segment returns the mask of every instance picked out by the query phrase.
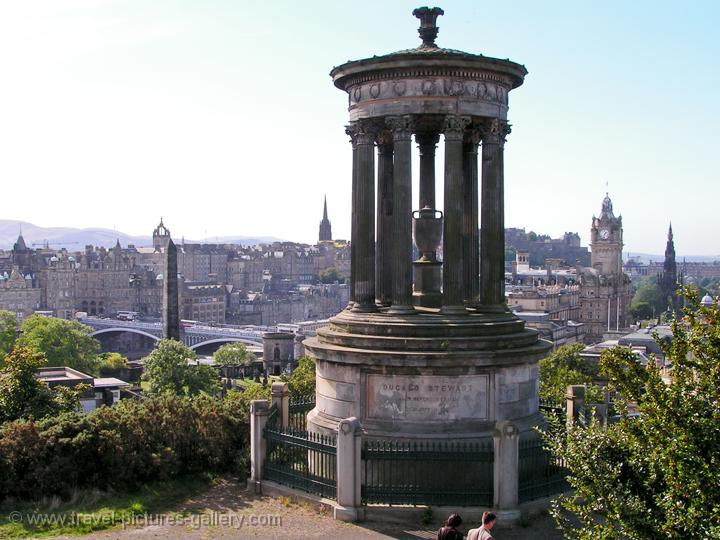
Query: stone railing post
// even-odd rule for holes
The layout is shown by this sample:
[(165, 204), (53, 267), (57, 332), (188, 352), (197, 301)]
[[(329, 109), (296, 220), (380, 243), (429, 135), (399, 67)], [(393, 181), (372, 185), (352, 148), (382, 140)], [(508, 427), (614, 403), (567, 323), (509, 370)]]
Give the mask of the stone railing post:
[(584, 410), (586, 386), (584, 385), (570, 385), (567, 389), (566, 413), (567, 425), (569, 427), (578, 420), (579, 414)]
[(362, 432), (359, 420), (355, 416), (340, 421), (338, 425), (336, 462), (337, 468), (337, 505), (334, 509), (334, 518), (343, 521), (356, 521), (360, 518), (358, 514), (361, 507), (361, 456)]
[(494, 485), (493, 508), (503, 517), (503, 521), (513, 521), (518, 519), (520, 515), (518, 506), (519, 468), (519, 431), (515, 424), (509, 421), (498, 421), (493, 432), (494, 448)]
[(266, 442), (264, 436), (264, 429), (267, 422), (270, 405), (269, 401), (265, 400), (253, 400), (250, 404), (250, 478), (248, 482), (248, 490), (260, 493), (261, 489), (262, 472), (264, 460), (266, 455)]
[(287, 428), (289, 424), (289, 394), (288, 383), (284, 382), (273, 382), (271, 386), (271, 406), (276, 405), (278, 410), (280, 427)]

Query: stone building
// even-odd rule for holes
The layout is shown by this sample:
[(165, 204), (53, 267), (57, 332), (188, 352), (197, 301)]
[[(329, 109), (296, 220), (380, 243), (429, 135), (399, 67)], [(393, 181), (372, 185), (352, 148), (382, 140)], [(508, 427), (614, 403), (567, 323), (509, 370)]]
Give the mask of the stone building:
[(630, 326), (630, 307), (632, 296), (630, 278), (623, 272), (622, 261), (623, 236), (622, 217), (614, 215), (611, 199), (606, 195), (603, 201), (600, 218), (593, 217), (591, 232), (591, 267), (578, 266), (577, 273), (580, 286), (580, 321), (585, 323), (585, 341), (591, 343), (601, 341), (609, 334), (618, 334)]
[(538, 267), (545, 266), (547, 259), (559, 259), (563, 264), (574, 266), (577, 262), (586, 267), (590, 262), (590, 254), (587, 247), (581, 245), (580, 238), (577, 232), (565, 232), (561, 238), (552, 238), (547, 235), (526, 232), (524, 228), (506, 228), (505, 233), (505, 243), (509, 257), (513, 252), (524, 251), (528, 253), (528, 264)]
[(84, 255), (77, 259), (75, 281), (75, 309), (93, 315), (101, 316), (114, 314), (120, 311), (133, 311), (136, 304), (134, 291), (131, 286), (130, 277), (132, 267), (130, 259), (123, 251), (118, 241), (115, 247), (109, 250), (87, 246)]
[(35, 285), (30, 274), (23, 276), (17, 269), (13, 269), (10, 274), (4, 273), (0, 274), (0, 309), (11, 311), (16, 317), (19, 322), (36, 311), (40, 309), (42, 292), (39, 286)]
[(179, 301), (181, 318), (184, 319), (224, 325), (226, 318), (226, 290), (225, 285), (208, 282), (197, 282), (181, 279), (179, 289)]
[(585, 341), (585, 325), (579, 321), (580, 303), (580, 287), (576, 285), (561, 285), (520, 286), (514, 285), (505, 290), (509, 308), (530, 328), (537, 330), (542, 337), (552, 342), (555, 348), (568, 344)]
[(50, 257), (42, 268), (36, 273), (41, 290), (41, 309), (50, 311), (57, 317), (71, 320), (76, 310), (76, 268), (77, 264), (76, 257), (68, 254), (65, 249)]

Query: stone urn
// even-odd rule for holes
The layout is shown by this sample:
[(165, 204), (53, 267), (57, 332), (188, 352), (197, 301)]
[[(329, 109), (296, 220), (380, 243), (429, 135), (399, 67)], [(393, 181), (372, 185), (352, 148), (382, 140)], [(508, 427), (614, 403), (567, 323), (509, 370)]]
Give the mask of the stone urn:
[(443, 226), (443, 213), (440, 211), (427, 206), (420, 210), (417, 210), (412, 213), (412, 232), (414, 241), (422, 256), (420, 260), (425, 261), (435, 261), (437, 250), (442, 240)]

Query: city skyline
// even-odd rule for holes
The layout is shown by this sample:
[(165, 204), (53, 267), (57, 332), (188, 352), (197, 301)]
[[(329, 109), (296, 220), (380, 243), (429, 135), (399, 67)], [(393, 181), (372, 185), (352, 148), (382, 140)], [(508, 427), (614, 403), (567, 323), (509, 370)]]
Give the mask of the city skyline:
[[(327, 72), (344, 61), (417, 46), (416, 21), (409, 15), (416, 1), (359, 10), (340, 5), (310, 6), (279, 2), (271, 17), (260, 6), (215, 2), (196, 4), (72, 0), (66, 2), (2, 3), (5, 15), (0, 22), (0, 47), (16, 52), (0, 59), (8, 83), (0, 89), (0, 139), (5, 155), (0, 165), (6, 199), (16, 201), (0, 218), (27, 221), (41, 226), (100, 227), (146, 236), (163, 214), (175, 237), (274, 236), (294, 241), (315, 242), (325, 193), (335, 238), (350, 238), (350, 147), (344, 134), (346, 96), (333, 87)], [(669, 3), (537, 6), (528, 2), (504, 6), (447, 1), (440, 4), (448, 15), (439, 19), (441, 46), (510, 58), (527, 66), (530, 75), (510, 99), (511, 134), (506, 148), (506, 225), (559, 237), (566, 231), (578, 232), (587, 246), (592, 214), (598, 215), (607, 188), (625, 227), (625, 252), (662, 253), (668, 222), (672, 220), (679, 254), (715, 255), (720, 251), (706, 231), (713, 230), (712, 213), (697, 209), (720, 195), (711, 153), (718, 140), (712, 129), (720, 118), (720, 107), (712, 91), (719, 78), (711, 29), (719, 9), (711, 2), (697, 2), (681, 11)], [(376, 26), (379, 31), (369, 44), (359, 39)], [(479, 30), (471, 25), (486, 21)]]

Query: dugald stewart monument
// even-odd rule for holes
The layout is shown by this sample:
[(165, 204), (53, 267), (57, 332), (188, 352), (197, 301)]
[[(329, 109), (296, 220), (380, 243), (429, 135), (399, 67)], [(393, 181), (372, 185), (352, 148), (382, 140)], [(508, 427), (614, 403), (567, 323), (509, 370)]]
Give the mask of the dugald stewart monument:
[[(352, 229), (351, 298), (349, 305), (304, 346), (317, 363), (316, 406), (308, 415), (308, 430), (334, 434), (342, 420), (354, 417), (362, 424), (363, 437), (379, 441), (490, 440), (500, 429), (506, 437), (533, 437), (533, 427), (543, 423), (538, 410), (538, 362), (552, 347), (506, 308), (504, 292), (504, 148), (510, 129), (508, 121), (509, 93), (521, 85), (528, 70), (518, 63), (441, 47), (436, 44), (440, 8), (422, 7), (412, 13), (420, 19), (420, 47), (341, 64), (330, 71), (334, 85), (348, 95), (349, 123), (346, 128), (352, 148)], [(411, 177), (414, 135), (419, 151), (419, 208), (412, 208)], [(435, 176), (436, 144), (444, 138), (444, 175), (438, 187)], [(444, 189), (443, 209), (436, 204), (437, 189)], [(413, 241), (421, 253), (413, 262)], [(495, 460), (503, 460), (496, 447)]]

